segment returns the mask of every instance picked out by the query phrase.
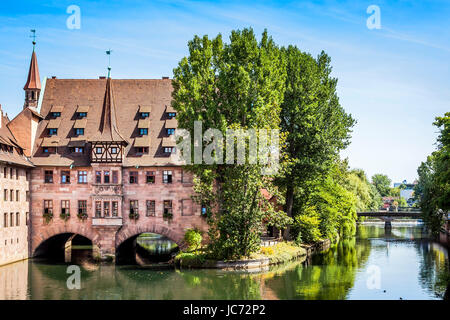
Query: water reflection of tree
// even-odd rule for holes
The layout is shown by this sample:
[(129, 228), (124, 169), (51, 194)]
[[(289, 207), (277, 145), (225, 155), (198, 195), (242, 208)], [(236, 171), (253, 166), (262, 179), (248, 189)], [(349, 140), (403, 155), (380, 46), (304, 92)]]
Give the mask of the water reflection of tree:
[(415, 246), (417, 253), (423, 258), (419, 259), (420, 263), (419, 280), (422, 287), (433, 294), (438, 298), (443, 298), (447, 294), (447, 300), (449, 294), (450, 274), (448, 252), (445, 248), (438, 244), (434, 243), (421, 242), (416, 244)]
[(313, 257), (312, 264), (308, 266), (301, 264), (297, 266), (294, 270), (288, 271), (282, 276), (277, 276), (272, 279), (266, 281), (266, 286), (270, 287), (277, 295), (281, 299), (305, 299), (309, 300), (324, 299), (345, 299), (350, 289), (353, 287), (357, 270), (367, 261), (370, 251), (370, 242), (366, 241), (358, 241), (354, 238), (341, 241), (328, 251)]

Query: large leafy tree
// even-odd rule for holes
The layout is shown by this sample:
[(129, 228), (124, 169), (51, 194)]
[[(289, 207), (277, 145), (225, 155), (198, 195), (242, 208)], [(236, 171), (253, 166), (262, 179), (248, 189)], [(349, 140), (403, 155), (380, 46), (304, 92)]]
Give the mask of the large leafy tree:
[(391, 193), (391, 189), (390, 184), (391, 186), (391, 180), (387, 175), (381, 174), (374, 174), (371, 179), (372, 179), (372, 183), (376, 188), (382, 197), (389, 196)]
[[(286, 77), (285, 64), (280, 50), (265, 30), (259, 42), (251, 28), (231, 32), (229, 43), (224, 43), (220, 34), (211, 40), (208, 36), (201, 37), (196, 36), (188, 43), (189, 55), (180, 61), (178, 67), (174, 69), (172, 104), (177, 111), (178, 127), (188, 130), (193, 138), (195, 121), (202, 121), (203, 130), (217, 129), (225, 135), (227, 129), (238, 129), (255, 128), (278, 129), (280, 121), (280, 108), (283, 98)], [(258, 248), (262, 221), (266, 215), (273, 217), (275, 209), (261, 194), (260, 190), (269, 188), (270, 180), (261, 175), (261, 165), (247, 163), (241, 164), (201, 163), (186, 166), (196, 175), (196, 200), (206, 207), (209, 215), (211, 248), (218, 258), (236, 258), (248, 256)], [(233, 146), (225, 144), (224, 153)]]
[(424, 220), (427, 225), (433, 234), (437, 234), (442, 226), (444, 216), (447, 215), (450, 209), (450, 113), (448, 112), (442, 117), (437, 117), (434, 125), (440, 128), (440, 133), (437, 140), (438, 144), (437, 150), (430, 155), (425, 162), (422, 162), (417, 171), (419, 176), (418, 183), (414, 188), (415, 197), (419, 202), (423, 215)]
[(293, 45), (283, 49), (283, 53), (285, 57), (287, 74), (284, 100), (281, 106), (281, 130), (287, 134), (285, 151), (287, 160), (285, 163), (283, 175), (279, 177), (278, 184), (285, 189), (286, 201), (285, 209), (288, 216), (293, 216), (294, 196), (298, 201), (307, 202), (309, 195), (319, 179), (324, 176), (329, 169), (331, 164), (336, 160), (340, 151), (348, 145), (351, 129), (355, 122), (351, 116), (341, 107), (336, 90), (337, 82), (336, 78), (331, 77), (331, 70), (330, 57), (323, 52), (315, 59), (309, 54), (303, 52)]

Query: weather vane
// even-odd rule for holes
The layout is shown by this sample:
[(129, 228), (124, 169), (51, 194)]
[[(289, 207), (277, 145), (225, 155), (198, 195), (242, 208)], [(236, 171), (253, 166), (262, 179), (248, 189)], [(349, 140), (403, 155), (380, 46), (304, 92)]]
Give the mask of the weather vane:
[(106, 53), (108, 56), (108, 78), (110, 78), (111, 64), (111, 56), (112, 50), (110, 49), (106, 51)]
[(31, 34), (30, 38), (33, 38), (33, 43), (32, 41), (33, 45), (33, 50), (34, 50), (36, 43), (36, 30), (34, 29), (29, 30), (31, 31), (32, 35)]

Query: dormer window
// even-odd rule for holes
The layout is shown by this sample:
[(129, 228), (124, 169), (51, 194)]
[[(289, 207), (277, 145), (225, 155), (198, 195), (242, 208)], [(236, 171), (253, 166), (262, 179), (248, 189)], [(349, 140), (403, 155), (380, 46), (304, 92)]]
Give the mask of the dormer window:
[(174, 112), (168, 112), (167, 115), (169, 119), (171, 119), (175, 117), (176, 115), (176, 113)]
[(95, 149), (95, 153), (98, 154), (102, 154), (103, 152), (103, 148), (102, 147), (98, 147)]
[(54, 147), (43, 147), (43, 153), (48, 154), (54, 154), (56, 152), (56, 148)]
[(164, 152), (167, 153), (174, 153), (176, 152), (176, 148), (174, 147), (164, 147)]
[(146, 147), (135, 147), (136, 149), (136, 153), (139, 154), (148, 154), (148, 149), (150, 148)]
[(148, 128), (141, 128), (139, 129), (139, 133), (142, 137), (144, 135), (148, 135)]
[(87, 117), (87, 112), (77, 112), (77, 117), (78, 119), (82, 119)]
[(175, 129), (173, 128), (168, 128), (170, 129), (166, 129), (167, 134), (169, 135), (173, 135), (175, 133)]
[(61, 112), (51, 112), (51, 117), (53, 118), (57, 118), (61, 116)]
[(76, 128), (75, 130), (75, 134), (78, 136), (84, 135), (84, 128)]
[(82, 147), (74, 147), (74, 152), (77, 153), (81, 154), (84, 153), (84, 148)]
[(140, 114), (140, 118), (143, 119), (148, 118), (149, 117), (149, 113), (147, 112), (141, 112)]
[(112, 155), (113, 154), (117, 154), (118, 152), (118, 148), (116, 147), (111, 147), (110, 151)]
[(49, 131), (48, 132), (50, 136), (55, 135), (57, 135), (57, 128), (51, 128), (47, 130)]

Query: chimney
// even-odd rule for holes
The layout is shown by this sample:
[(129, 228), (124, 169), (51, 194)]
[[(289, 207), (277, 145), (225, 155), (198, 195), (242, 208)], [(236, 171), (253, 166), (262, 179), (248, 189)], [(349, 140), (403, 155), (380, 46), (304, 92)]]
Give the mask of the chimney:
[(50, 77), (53, 79), (54, 79), (58, 78), (55, 76)]
[(167, 76), (163, 76), (162, 79), (165, 80), (169, 79), (169, 77)]
[(99, 76), (99, 79), (106, 79), (106, 76)]

